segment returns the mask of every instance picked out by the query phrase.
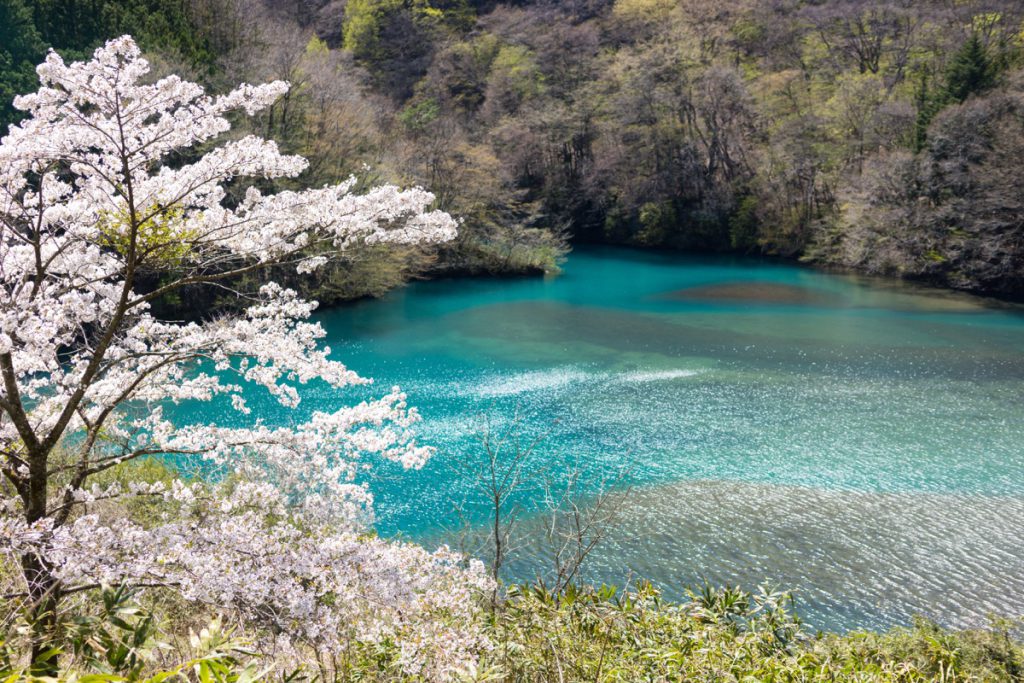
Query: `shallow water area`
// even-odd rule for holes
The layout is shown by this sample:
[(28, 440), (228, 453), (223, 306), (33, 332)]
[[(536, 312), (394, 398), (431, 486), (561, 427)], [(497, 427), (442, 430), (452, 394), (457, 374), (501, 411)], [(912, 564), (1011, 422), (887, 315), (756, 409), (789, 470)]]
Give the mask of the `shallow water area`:
[[(556, 472), (570, 462), (583, 462), (595, 483), (627, 463), (635, 490), (621, 528), (599, 552), (587, 578), (620, 582), (628, 576), (652, 579), (673, 595), (700, 577), (752, 587), (765, 579), (796, 590), (805, 619), (814, 627), (840, 629), (907, 623), (918, 612), (952, 625), (980, 623), (989, 611), (1024, 615), (1024, 315), (1020, 309), (958, 294), (818, 272), (775, 262), (590, 248), (574, 251), (558, 278), (466, 279), (416, 283), (384, 298), (318, 313), (335, 356), (377, 384), (341, 393), (316, 384), (305, 388), (300, 412), (327, 410), (400, 384), (423, 415), (420, 440), (438, 447), (437, 458), (419, 473), (379, 467), (372, 481), (381, 532), (431, 540), (458, 522), (451, 503), (471, 494), (470, 476), (449, 464), (477, 457), (482, 413), (499, 428), (518, 414), (528, 435), (546, 434), (529, 467)], [(179, 418), (240, 420), (226, 405), (178, 407)], [(294, 420), (296, 416), (256, 393), (247, 402), (268, 423)], [(527, 513), (538, 508), (535, 490), (519, 497)], [(524, 560), (515, 566), (523, 579), (534, 569)]]

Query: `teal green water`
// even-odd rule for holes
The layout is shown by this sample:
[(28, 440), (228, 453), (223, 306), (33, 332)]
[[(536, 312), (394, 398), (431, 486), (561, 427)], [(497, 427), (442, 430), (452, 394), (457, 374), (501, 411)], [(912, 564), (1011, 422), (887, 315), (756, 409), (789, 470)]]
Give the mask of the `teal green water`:
[[(621, 527), (597, 555), (586, 578), (619, 581), (636, 574), (657, 581), (672, 594), (701, 577), (751, 586), (767, 578), (796, 589), (804, 616), (815, 626), (840, 629), (905, 623), (917, 612), (957, 625), (978, 622), (989, 610), (1024, 614), (1024, 313), (969, 297), (823, 273), (779, 263), (583, 248), (572, 254), (561, 276), (547, 279), (466, 279), (417, 283), (384, 298), (320, 313), (336, 356), (377, 383), (371, 394), (399, 383), (422, 413), (421, 440), (439, 447), (438, 459), (421, 472), (403, 474), (384, 467), (373, 482), (382, 533), (432, 539), (456, 521), (451, 502), (466, 495), (470, 482), (447, 464), (475, 457), (482, 414), (500, 427), (518, 411), (527, 434), (547, 434), (529, 464), (534, 471), (580, 460), (595, 482), (628, 462), (635, 489)], [(311, 386), (303, 394), (302, 411), (331, 408), (362, 394)], [(183, 407), (183, 418), (239, 420), (226, 406)], [(248, 402), (268, 422), (295, 419), (256, 394)], [(534, 490), (519, 498), (527, 513), (540, 505)], [(535, 570), (525, 558), (514, 567), (524, 578)]]

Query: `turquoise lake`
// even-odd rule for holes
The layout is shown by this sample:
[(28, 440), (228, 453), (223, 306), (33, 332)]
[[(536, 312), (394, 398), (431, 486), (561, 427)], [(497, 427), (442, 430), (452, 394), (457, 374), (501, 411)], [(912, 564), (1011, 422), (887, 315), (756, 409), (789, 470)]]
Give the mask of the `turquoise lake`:
[[(339, 393), (317, 384), (305, 388), (298, 416), (254, 392), (248, 404), (269, 423), (281, 422), (401, 385), (423, 416), (419, 439), (438, 448), (437, 458), (421, 472), (402, 473), (385, 466), (372, 479), (380, 531), (433, 543), (458, 522), (452, 503), (469, 495), (470, 481), (450, 464), (480, 458), (477, 437), (485, 414), (498, 429), (518, 414), (526, 437), (546, 435), (528, 463), (532, 471), (557, 472), (573, 461), (584, 465), (591, 486), (629, 464), (631, 491), (620, 524), (592, 558), (585, 579), (620, 583), (636, 577), (651, 579), (673, 596), (702, 579), (752, 588), (765, 580), (795, 591), (799, 611), (812, 628), (843, 629), (907, 624), (918, 613), (952, 626), (985, 623), (986, 614), (1024, 615), (1024, 309), (961, 295), (756, 260), (661, 254), (619, 249), (578, 248), (557, 278), (459, 279), (417, 283), (380, 299), (320, 312), (334, 355), (377, 383), (371, 388)], [(178, 406), (179, 419), (239, 421), (227, 406)], [(538, 491), (524, 490), (519, 498), (526, 524), (540, 505)], [(529, 556), (512, 564), (515, 575), (528, 579), (535, 569)]]

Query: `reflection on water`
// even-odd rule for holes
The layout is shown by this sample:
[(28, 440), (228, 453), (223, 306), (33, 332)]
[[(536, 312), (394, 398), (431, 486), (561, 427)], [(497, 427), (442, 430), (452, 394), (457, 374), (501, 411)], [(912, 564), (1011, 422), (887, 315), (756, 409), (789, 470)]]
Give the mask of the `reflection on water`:
[(985, 309), (1003, 307), (999, 303), (983, 300), (956, 292), (935, 290), (903, 283), (894, 286), (893, 282), (857, 276), (844, 276), (845, 280), (858, 286), (843, 291), (822, 289), (808, 285), (797, 285), (753, 280), (694, 286), (660, 294), (666, 299), (746, 302), (750, 303), (861, 308), (882, 307), (891, 311), (920, 312), (977, 312)]
[[(451, 502), (468, 494), (473, 477), (445, 465), (480, 453), (474, 434), (485, 411), (498, 426), (518, 412), (527, 432), (548, 434), (529, 469), (556, 471), (565, 463), (583, 459), (596, 482), (625, 463), (633, 463), (633, 483), (639, 486), (624, 532), (602, 551), (596, 570), (601, 578), (650, 577), (672, 590), (701, 576), (753, 586), (766, 578), (799, 590), (807, 619), (816, 626), (840, 628), (905, 622), (918, 611), (952, 624), (974, 622), (990, 611), (1024, 611), (1024, 558), (1014, 543), (1024, 529), (1024, 318), (1019, 309), (968, 297), (748, 260), (655, 255), (618, 249), (575, 252), (562, 276), (553, 279), (459, 280), (419, 283), (384, 299), (320, 313), (331, 346), (352, 368), (377, 380), (375, 386), (338, 393), (320, 384), (304, 387), (301, 411), (324, 410), (399, 383), (423, 414), (422, 439), (439, 447), (438, 458), (421, 472), (405, 474), (383, 466), (373, 479), (381, 532), (430, 538), (455, 521)], [(241, 420), (227, 405), (171, 407), (185, 420)], [(268, 423), (295, 418), (256, 392), (247, 402)], [(528, 510), (537, 508), (536, 491), (524, 490), (518, 501)]]

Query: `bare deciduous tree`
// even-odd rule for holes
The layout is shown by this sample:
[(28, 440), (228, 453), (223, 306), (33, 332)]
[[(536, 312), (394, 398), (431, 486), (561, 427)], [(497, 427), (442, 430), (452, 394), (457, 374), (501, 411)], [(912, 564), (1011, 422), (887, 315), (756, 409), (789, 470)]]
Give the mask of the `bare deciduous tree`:
[(528, 434), (523, 416), (517, 411), (506, 425), (497, 426), (490, 415), (484, 414), (478, 436), (479, 447), (467, 458), (450, 460), (449, 466), (456, 475), (467, 480), (466, 495), (454, 505), (462, 526), (455, 535), (461, 552), (487, 560), (496, 585), (491, 601), (496, 605), (500, 596), (498, 582), (504, 578), (508, 564), (513, 557), (532, 566), (538, 581), (558, 595), (576, 581), (593, 550), (605, 539), (616, 523), (629, 493), (628, 476), (631, 470), (628, 466), (615, 470), (607, 477), (597, 478), (581, 458), (570, 464), (543, 465), (535, 457), (550, 431)]

